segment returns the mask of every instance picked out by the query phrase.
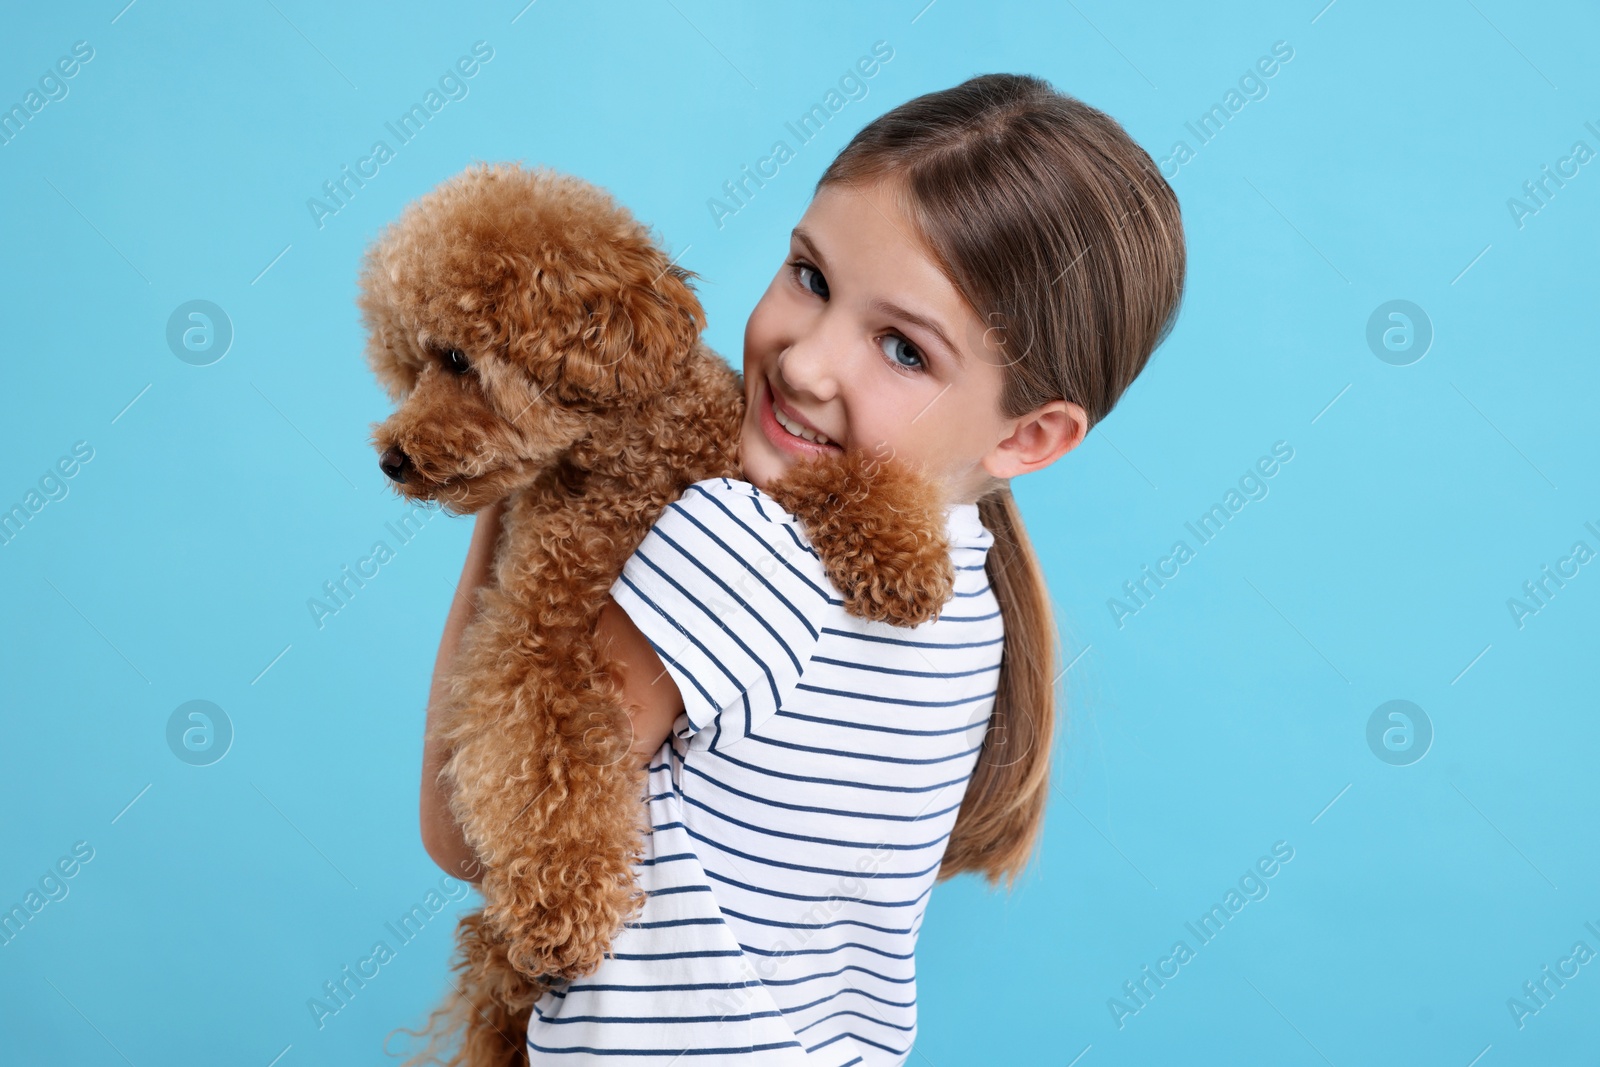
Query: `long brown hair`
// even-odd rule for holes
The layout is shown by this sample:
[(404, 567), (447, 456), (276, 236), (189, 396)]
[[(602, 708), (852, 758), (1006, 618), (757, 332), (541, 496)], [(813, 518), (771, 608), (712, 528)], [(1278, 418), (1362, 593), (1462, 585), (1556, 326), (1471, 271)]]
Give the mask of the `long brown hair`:
[[(1032, 76), (994, 73), (910, 100), (872, 121), (855, 136), (822, 175), (816, 188), (886, 180), (917, 227), (933, 258), (983, 322), (999, 328), (1006, 365), (1001, 407), (1006, 418), (1025, 416), (1050, 400), (1065, 399), (1083, 407), (1090, 427), (1108, 414), (1173, 326), (1183, 291), (1186, 257), (1178, 200), (1149, 156), (1114, 119)], [(1052, 743), (1056, 728), (1057, 634), (1048, 588), (1007, 482), (1001, 481), (978, 500), (980, 519), (995, 537), (985, 566), (1004, 621), (1005, 639), (997, 694), (982, 747), (942, 861), (940, 879), (970, 870), (1011, 888), (1033, 854), (1047, 800)]]

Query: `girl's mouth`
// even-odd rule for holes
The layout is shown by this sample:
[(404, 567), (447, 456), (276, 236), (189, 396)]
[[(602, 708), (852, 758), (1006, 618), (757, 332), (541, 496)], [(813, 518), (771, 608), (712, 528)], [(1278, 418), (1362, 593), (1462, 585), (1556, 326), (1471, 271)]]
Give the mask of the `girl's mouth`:
[(822, 435), (804, 428), (798, 423), (778, 414), (773, 403), (773, 395), (768, 383), (762, 380), (759, 404), (759, 422), (766, 437), (777, 448), (795, 455), (810, 456), (824, 452), (841, 450), (841, 446)]

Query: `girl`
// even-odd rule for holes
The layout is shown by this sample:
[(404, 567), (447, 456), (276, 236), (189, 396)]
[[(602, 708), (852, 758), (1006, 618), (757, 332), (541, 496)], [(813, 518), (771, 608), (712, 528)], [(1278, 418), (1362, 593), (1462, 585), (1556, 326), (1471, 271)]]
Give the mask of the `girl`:
[[(1184, 285), (1185, 255), (1178, 202), (1149, 157), (1113, 119), (1027, 75), (988, 74), (902, 104), (865, 127), (823, 173), (783, 265), (746, 323), (743, 367), (748, 409), (740, 446), (745, 479), (698, 482), (664, 512), (613, 586), (596, 634), (624, 667), (637, 757), (648, 764), (651, 835), (638, 874), (649, 900), (597, 972), (551, 990), (536, 1004), (526, 1037), (530, 1062), (703, 1063), (901, 1065), (916, 1035), (915, 943), (935, 880), (971, 870), (1011, 886), (1030, 858), (1047, 798), (1057, 661), (1049, 596), (1009, 489), (1009, 480), (1057, 461), (1109, 412), (1171, 327)], [(957, 592), (937, 620), (904, 630), (848, 616), (797, 522), (761, 490), (791, 464), (848, 445), (909, 457), (945, 486)], [(424, 765), (423, 839), (442, 868), (471, 877), (473, 860), (434, 785), (440, 754), (431, 752)], [(491, 509), (476, 524), (461, 592), (486, 579), (499, 516)], [(466, 617), (459, 602), (447, 625), (435, 679), (441, 678)]]

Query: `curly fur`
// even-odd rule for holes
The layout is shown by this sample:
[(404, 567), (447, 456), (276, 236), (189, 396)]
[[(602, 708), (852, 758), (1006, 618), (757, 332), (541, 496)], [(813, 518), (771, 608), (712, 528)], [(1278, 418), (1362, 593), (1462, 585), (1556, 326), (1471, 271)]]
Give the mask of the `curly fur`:
[[(408, 461), (398, 492), (461, 514), (507, 499), (491, 582), (481, 589), (437, 718), (437, 736), (451, 753), (440, 775), (465, 838), (484, 866), (482, 909), (459, 920), (453, 990), (422, 1032), (434, 1036), (410, 1063), (432, 1062), (439, 1047), (458, 1032), (463, 1042), (445, 1063), (481, 1067), (521, 1064), (531, 1006), (552, 982), (591, 973), (644, 900), (632, 872), (647, 831), (643, 768), (630, 759), (631, 725), (621, 703), (619, 669), (593, 646), (595, 622), (615, 577), (662, 510), (695, 480), (742, 474), (737, 451), (745, 398), (739, 376), (698, 338), (706, 323), (687, 271), (674, 267), (653, 237), (601, 188), (545, 168), (477, 164), (411, 204), (366, 252), (358, 293), (371, 369), (399, 408), (371, 436), (380, 455), (397, 448)], [(769, 491), (803, 521), (851, 611), (904, 625), (932, 618), (948, 599), (953, 581), (938, 492), (906, 465), (851, 451), (796, 466)]]

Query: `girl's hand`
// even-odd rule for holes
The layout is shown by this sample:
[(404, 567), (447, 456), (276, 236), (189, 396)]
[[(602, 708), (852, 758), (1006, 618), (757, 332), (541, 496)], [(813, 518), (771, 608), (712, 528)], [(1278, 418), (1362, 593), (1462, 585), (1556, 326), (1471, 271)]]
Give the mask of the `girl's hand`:
[(429, 855), (445, 872), (476, 884), (481, 880), (482, 868), (449, 811), (448, 798), (437, 776), (449, 756), (433, 739), (437, 708), (441, 705), (445, 686), (464, 631), (475, 612), (476, 589), (489, 582), (505, 504), (503, 500), (478, 511), (464, 566), (442, 635), (432, 679), (427, 715), (420, 798), (421, 839)]

